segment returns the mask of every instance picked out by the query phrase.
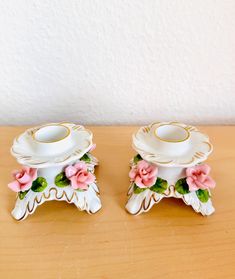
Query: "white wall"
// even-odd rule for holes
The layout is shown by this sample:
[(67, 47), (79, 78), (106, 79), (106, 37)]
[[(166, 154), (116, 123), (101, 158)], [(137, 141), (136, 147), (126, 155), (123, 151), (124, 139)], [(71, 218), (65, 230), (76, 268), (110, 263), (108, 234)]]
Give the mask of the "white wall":
[(51, 121), (70, 120), (86, 124), (140, 124), (158, 120), (177, 120), (194, 123), (235, 123), (235, 0), (221, 0), (122, 0), (79, 1), (73, 0), (26, 0), (0, 0), (0, 124), (32, 124)]

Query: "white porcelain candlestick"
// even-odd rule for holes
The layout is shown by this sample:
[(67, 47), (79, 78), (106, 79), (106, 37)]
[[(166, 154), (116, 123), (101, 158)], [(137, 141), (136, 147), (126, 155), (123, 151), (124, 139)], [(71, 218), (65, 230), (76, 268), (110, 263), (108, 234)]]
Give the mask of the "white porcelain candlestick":
[(90, 153), (94, 147), (92, 140), (92, 133), (82, 126), (71, 123), (53, 123), (34, 128), (28, 130), (15, 139), (11, 151), (12, 154), (23, 167), (22, 170), (13, 172), (14, 180), (7, 186), (17, 193), (17, 199), (15, 207), (12, 212), (13, 217), (18, 220), (22, 220), (34, 212), (38, 205), (51, 200), (65, 201), (75, 204), (79, 210), (85, 210), (89, 213), (95, 213), (101, 208), (101, 204), (99, 196), (99, 192), (94, 173), (95, 167), (98, 163), (97, 159)]
[(215, 181), (209, 176), (210, 168), (208, 165), (203, 163), (212, 151), (212, 147), (207, 136), (203, 134), (194, 127), (175, 122), (167, 122), (161, 123), (157, 122), (145, 127), (140, 128), (138, 132), (133, 135), (133, 147), (138, 154), (131, 160), (131, 167), (130, 176), (131, 182), (128, 194), (129, 197), (126, 206), (127, 211), (135, 215), (148, 211), (154, 204), (159, 202), (164, 198), (173, 197), (182, 199), (187, 205), (191, 205), (196, 212), (200, 212), (203, 215), (211, 215), (214, 211), (214, 207), (212, 206), (210, 189), (215, 187)]

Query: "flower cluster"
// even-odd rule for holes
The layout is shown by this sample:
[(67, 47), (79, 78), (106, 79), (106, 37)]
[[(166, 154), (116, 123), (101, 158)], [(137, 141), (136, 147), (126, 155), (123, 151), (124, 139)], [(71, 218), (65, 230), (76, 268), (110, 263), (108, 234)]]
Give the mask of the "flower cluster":
[[(181, 194), (185, 194), (191, 192), (197, 191), (197, 194), (201, 194), (202, 191), (207, 191), (207, 190), (215, 187), (215, 181), (209, 176), (210, 168), (207, 164), (203, 164), (192, 167), (186, 168), (186, 177), (178, 180), (175, 186), (176, 190)], [(158, 177), (158, 168), (156, 165), (149, 163), (141, 158), (138, 154), (134, 159), (134, 163), (129, 173), (129, 176), (132, 183), (140, 189), (144, 190), (149, 188), (149, 189), (154, 191), (158, 185), (164, 181)], [(143, 192), (139, 190), (138, 193)]]
[[(94, 182), (95, 178), (94, 174), (89, 171), (89, 167), (92, 166), (90, 154), (86, 153), (78, 162), (73, 165), (68, 166), (60, 173), (56, 176), (54, 182), (56, 186), (61, 187), (65, 187), (70, 185), (73, 189), (78, 190), (87, 190), (90, 184)], [(34, 168), (26, 167), (28, 166), (23, 166), (22, 170), (18, 171), (14, 171), (13, 174), (14, 181), (8, 184), (8, 187), (15, 192), (19, 193), (19, 196), (23, 198), (30, 189), (35, 192), (41, 192), (47, 187), (47, 183), (46, 179), (42, 177), (38, 177), (38, 170)], [(93, 144), (92, 149), (96, 148)]]

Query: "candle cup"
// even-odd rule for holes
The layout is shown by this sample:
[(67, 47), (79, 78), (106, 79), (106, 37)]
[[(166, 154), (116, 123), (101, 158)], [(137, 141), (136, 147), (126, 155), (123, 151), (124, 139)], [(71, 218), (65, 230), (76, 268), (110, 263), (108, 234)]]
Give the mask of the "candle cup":
[(190, 134), (188, 130), (187, 129), (176, 124), (162, 124), (154, 130), (154, 134), (156, 138), (157, 147), (162, 153), (172, 155), (179, 156), (187, 152), (190, 147), (191, 142), (190, 139)]
[(66, 126), (62, 124), (50, 124), (48, 125), (42, 126), (34, 130), (32, 134), (32, 139), (33, 147), (36, 153), (43, 155), (45, 155), (56, 156), (56, 155), (67, 151), (71, 148), (73, 144), (72, 139), (72, 135), (69, 128)]

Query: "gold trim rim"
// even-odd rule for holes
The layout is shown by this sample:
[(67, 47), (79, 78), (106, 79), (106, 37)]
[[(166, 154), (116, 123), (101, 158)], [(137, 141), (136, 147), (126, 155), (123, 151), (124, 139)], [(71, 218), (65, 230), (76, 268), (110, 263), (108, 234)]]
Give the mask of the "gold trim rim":
[[(168, 123), (164, 123), (166, 124), (162, 124), (157, 127), (154, 131), (154, 134), (156, 138), (163, 142), (173, 143), (177, 143), (184, 142), (189, 139), (190, 135), (189, 129), (188, 131), (185, 127), (184, 127), (180, 125), (176, 124)], [(187, 135), (184, 139), (180, 140), (166, 140), (157, 135), (157, 129), (158, 129), (163, 126), (176, 126), (183, 129), (187, 134)]]
[[(59, 142), (63, 140), (68, 137), (71, 133), (70, 128), (65, 125), (60, 123), (56, 124), (52, 124), (54, 123), (50, 124), (47, 124), (39, 127), (32, 131), (32, 137), (35, 141), (43, 144), (47, 144)], [(36, 139), (35, 134), (41, 129), (46, 127), (50, 127), (48, 126), (56, 126), (63, 127), (67, 130), (67, 134), (63, 137), (58, 140), (50, 141), (43, 141)]]

